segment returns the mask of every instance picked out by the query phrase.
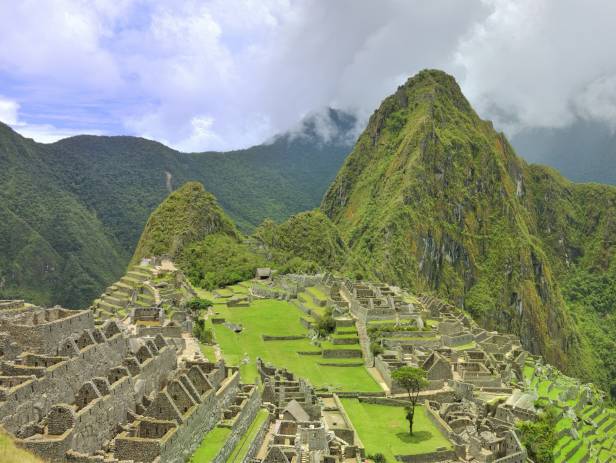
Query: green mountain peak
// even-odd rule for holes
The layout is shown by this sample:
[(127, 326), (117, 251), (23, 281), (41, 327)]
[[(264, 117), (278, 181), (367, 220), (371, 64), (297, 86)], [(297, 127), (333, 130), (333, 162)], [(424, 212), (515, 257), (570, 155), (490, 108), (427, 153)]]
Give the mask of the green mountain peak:
[(201, 240), (207, 236), (220, 233), (238, 240), (240, 236), (238, 231), (234, 224), (221, 208), (214, 196), (206, 191), (200, 182), (187, 182), (177, 190), (173, 192), (154, 210), (147, 222), (132, 259), (133, 264), (137, 262), (142, 258), (153, 256), (167, 256), (174, 259), (180, 255), (185, 246)]
[[(612, 254), (610, 243), (616, 236), (616, 230), (608, 225), (615, 214), (610, 206), (616, 196), (616, 188), (601, 187), (602, 195), (598, 194), (596, 186), (573, 184), (548, 169), (529, 165), (517, 156), (504, 136), (494, 130), (491, 123), (480, 119), (462, 93), (454, 78), (441, 71), (425, 70), (411, 78), (392, 95), (386, 98), (374, 113), (323, 199), (321, 209), (338, 227), (349, 248), (349, 262), (363, 275), (393, 282), (420, 292), (435, 293), (464, 308), (485, 327), (518, 334), (528, 350), (542, 354), (551, 362), (582, 377), (601, 377), (604, 385), (612, 375), (592, 345), (600, 344), (608, 348), (609, 333), (591, 334), (578, 323), (574, 310), (585, 310), (585, 317), (596, 316), (592, 309), (575, 309), (561, 289), (576, 272), (591, 272), (582, 255)], [(609, 257), (606, 267), (614, 267)], [(594, 197), (592, 207), (586, 202)]]

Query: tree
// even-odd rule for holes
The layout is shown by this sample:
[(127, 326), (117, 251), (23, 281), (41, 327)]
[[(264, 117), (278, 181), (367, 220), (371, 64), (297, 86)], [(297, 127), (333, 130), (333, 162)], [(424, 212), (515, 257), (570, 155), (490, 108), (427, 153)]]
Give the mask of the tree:
[(193, 298), (188, 302), (188, 306), (190, 310), (197, 313), (202, 310), (206, 310), (213, 305), (213, 304), (214, 303), (207, 299), (199, 298)]
[(409, 430), (411, 437), (413, 434), (413, 424), (416, 404), (417, 404), (419, 397), (419, 392), (429, 384), (426, 378), (426, 371), (421, 368), (419, 368), (408, 366), (397, 368), (392, 374), (392, 379), (403, 388), (407, 391), (409, 397), (410, 405), (411, 406), (405, 407), (406, 417), (407, 421), (409, 421)]
[(373, 460), (374, 463), (387, 463), (385, 456), (381, 453), (377, 453), (368, 457), (372, 460)]
[(553, 410), (549, 409), (541, 413), (535, 422), (529, 421), (522, 421), (517, 424), (518, 432), (523, 444), (526, 448), (528, 452), (528, 456), (536, 463), (551, 463), (553, 460), (554, 449), (556, 445), (558, 438), (554, 430), (555, 425), (557, 421), (556, 414)]

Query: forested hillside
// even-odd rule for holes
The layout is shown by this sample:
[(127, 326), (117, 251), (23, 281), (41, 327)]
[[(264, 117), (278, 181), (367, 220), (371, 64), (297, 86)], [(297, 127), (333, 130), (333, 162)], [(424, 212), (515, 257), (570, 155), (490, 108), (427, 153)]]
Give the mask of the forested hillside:
[(199, 181), (218, 198), (222, 207), (244, 231), (250, 231), (266, 218), (282, 221), (293, 214), (316, 207), (353, 143), (355, 118), (330, 109), (325, 117), (330, 129), (325, 137), (319, 131), (322, 121), (314, 116), (306, 119), (296, 131), (276, 137), (269, 143), (228, 153), (180, 153), (156, 142), (134, 137), (77, 136), (45, 146), (24, 138), (0, 123), (0, 181), (2, 185), (0, 211), (0, 297), (25, 297), (34, 302), (78, 307), (86, 305), (108, 284), (120, 276), (128, 263), (150, 213), (170, 192), (188, 181)]

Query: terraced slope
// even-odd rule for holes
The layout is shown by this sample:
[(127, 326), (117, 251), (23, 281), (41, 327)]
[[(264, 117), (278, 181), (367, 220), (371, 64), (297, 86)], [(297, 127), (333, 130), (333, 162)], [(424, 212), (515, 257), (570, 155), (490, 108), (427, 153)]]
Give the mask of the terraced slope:
[(538, 399), (537, 403), (556, 412), (558, 419), (554, 430), (558, 439), (554, 451), (554, 463), (572, 463), (581, 462), (602, 463), (616, 461), (616, 409), (607, 406), (603, 401), (599, 392), (591, 385), (581, 384), (578, 380), (568, 377), (551, 367), (536, 363), (536, 359), (529, 358), (524, 369), (525, 380), (530, 390), (536, 392)]

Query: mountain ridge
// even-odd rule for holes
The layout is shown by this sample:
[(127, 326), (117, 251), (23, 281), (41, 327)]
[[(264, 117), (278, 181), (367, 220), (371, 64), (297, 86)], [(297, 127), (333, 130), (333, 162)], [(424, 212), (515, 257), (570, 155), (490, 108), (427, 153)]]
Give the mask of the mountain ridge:
[[(21, 136), (7, 125), (0, 123), (0, 176), (4, 214), (34, 226), (38, 233), (28, 235), (39, 251), (18, 257), (12, 245), (23, 226), (2, 228), (0, 236), (5, 246), (0, 246), (0, 297), (26, 298), (36, 303), (51, 305), (59, 303), (69, 307), (84, 307), (109, 284), (119, 278), (129, 262), (149, 215), (173, 189), (189, 181), (201, 182), (215, 194), (224, 209), (244, 231), (250, 231), (268, 217), (281, 221), (294, 214), (317, 206), (324, 191), (350, 148), (339, 141), (316, 143), (314, 133), (301, 137), (282, 136), (267, 144), (228, 153), (180, 153), (155, 141), (136, 137), (84, 135), (72, 137), (50, 144), (42, 144)], [(342, 133), (350, 133), (356, 121), (352, 116), (330, 110), (327, 114), (337, 114), (340, 124), (335, 127)], [(57, 210), (58, 230), (49, 228), (46, 221), (37, 224), (37, 219)], [(84, 291), (73, 289), (81, 279)], [(22, 239), (23, 249), (30, 249)], [(65, 236), (76, 245), (66, 243)], [(89, 240), (95, 235), (96, 243)]]

